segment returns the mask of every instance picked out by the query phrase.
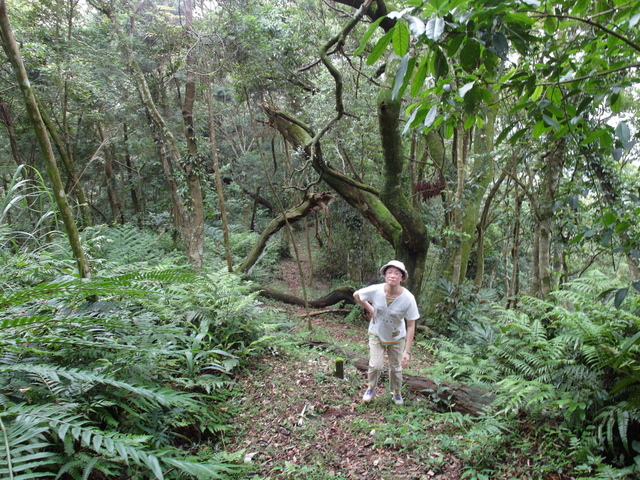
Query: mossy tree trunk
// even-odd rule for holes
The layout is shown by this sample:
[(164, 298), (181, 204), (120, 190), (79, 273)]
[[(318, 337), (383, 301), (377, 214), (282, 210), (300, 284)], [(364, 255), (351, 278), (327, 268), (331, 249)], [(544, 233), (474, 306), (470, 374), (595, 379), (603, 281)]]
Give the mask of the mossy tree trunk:
[(404, 169), (405, 165), (403, 144), (400, 133), (400, 121), (401, 99), (392, 100), (391, 89), (381, 89), (378, 100), (378, 115), (380, 134), (384, 156), (384, 182), (380, 197), (389, 212), (402, 228), (392, 240), (392, 244), (399, 260), (403, 260), (408, 269), (411, 273), (406, 285), (411, 291), (420, 292), (425, 271), (424, 267), (429, 245), (429, 241), (426, 227), (417, 210), (409, 200), (407, 193), (412, 191), (411, 186), (406, 184), (404, 179), (405, 174)]
[(0, 32), (3, 48), (12, 66), (18, 82), (28, 114), (39, 144), (43, 157), (47, 164), (47, 172), (52, 184), (53, 194), (66, 230), (66, 231), (81, 279), (89, 277), (90, 270), (81, 243), (77, 227), (74, 220), (72, 211), (66, 197), (63, 184), (45, 124), (39, 110), (37, 100), (29, 81), (11, 26), (8, 16), (5, 0), (0, 0)]
[(553, 223), (555, 218), (554, 209), (557, 189), (562, 176), (562, 171), (565, 159), (566, 140), (563, 138), (548, 152), (544, 156), (544, 173), (541, 177), (542, 181), (539, 192), (539, 201), (534, 209), (535, 215), (535, 229), (533, 266), (535, 283), (532, 282), (532, 294), (545, 298), (551, 292), (554, 287), (551, 250), (552, 252), (552, 245)]
[(379, 115), (380, 131), (385, 157), (385, 185), (381, 191), (352, 179), (335, 170), (323, 160), (321, 146), (318, 141), (312, 148), (313, 135), (310, 128), (294, 117), (269, 105), (263, 105), (262, 108), (274, 126), (294, 148), (304, 152), (321, 179), (374, 226), (381, 236), (393, 246), (399, 259), (404, 261), (410, 273), (409, 279), (406, 285), (415, 294), (419, 294), (422, 284), (428, 241), (426, 230), (406, 196), (407, 189), (401, 183), (403, 163), (402, 155), (398, 155), (402, 148), (399, 139), (399, 105), (385, 101), (384, 94), (379, 103)]

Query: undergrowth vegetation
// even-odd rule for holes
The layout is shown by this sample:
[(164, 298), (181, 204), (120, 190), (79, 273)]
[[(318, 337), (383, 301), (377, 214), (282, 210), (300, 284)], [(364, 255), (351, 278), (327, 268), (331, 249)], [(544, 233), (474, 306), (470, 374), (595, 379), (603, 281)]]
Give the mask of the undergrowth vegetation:
[[(37, 205), (41, 213), (51, 203), (46, 190), (34, 187), (25, 194), (18, 170), (0, 207), (0, 256), (0, 479), (23, 480), (42, 478), (77, 479), (127, 478), (132, 479), (244, 478), (255, 473), (255, 465), (246, 465), (242, 450), (230, 454), (221, 441), (230, 426), (228, 404), (233, 374), (280, 348), (279, 358), (302, 354), (288, 345), (313, 335), (300, 331), (298, 338), (284, 336), (282, 312), (258, 302), (254, 288), (212, 260), (199, 275), (187, 269), (184, 257), (175, 251), (171, 237), (130, 226), (85, 228), (82, 240), (94, 270), (91, 279), (80, 279), (63, 235), (52, 229), (54, 213), (47, 214), (28, 231), (28, 205)], [(524, 467), (531, 470), (526, 478), (631, 479), (640, 475), (640, 299), (630, 291), (612, 301), (611, 292), (619, 292), (609, 276), (594, 271), (565, 285), (546, 301), (524, 297), (517, 308), (505, 309), (492, 294), (440, 281), (441, 317), (429, 325), (443, 335), (417, 339), (419, 344), (433, 354), (434, 363), (426, 373), (440, 386), (451, 380), (482, 389), (494, 398), (490, 409), (474, 417), (456, 412), (447, 386), (420, 393), (426, 401), (384, 411), (382, 418), (354, 415), (346, 429), (366, 436), (374, 449), (409, 454), (434, 474), (443, 470), (446, 454), (459, 460), (463, 479), (516, 478)], [(320, 467), (285, 464), (280, 478), (327, 478)], [(334, 399), (353, 410), (352, 399), (359, 395), (360, 378), (352, 375)], [(316, 399), (319, 389), (338, 381), (331, 375), (317, 371), (311, 396)], [(360, 328), (359, 309), (342, 320)], [(263, 265), (274, 265), (278, 253), (268, 253)], [(272, 382), (286, 382), (286, 374)]]
[(250, 287), (223, 270), (195, 275), (183, 267), (183, 260), (159, 247), (157, 237), (129, 226), (85, 232), (88, 253), (96, 269), (91, 279), (78, 279), (63, 238), (56, 239), (55, 233), (39, 248), (15, 248), (15, 244), (6, 240), (0, 261), (1, 294), (0, 329), (0, 479), (59, 478), (154, 478), (161, 479), (218, 478), (243, 469), (241, 460), (219, 448), (220, 437), (228, 427), (227, 414), (222, 405), (228, 393), (231, 371), (244, 365), (247, 358), (273, 347), (278, 331), (277, 314), (260, 305)]
[[(495, 395), (491, 412), (476, 420), (473, 435), (482, 450), (491, 452), (475, 471), (488, 475), (505, 462), (514, 446), (536, 437), (536, 455), (543, 454), (549, 468), (561, 471), (568, 457), (581, 478), (636, 478), (640, 471), (640, 332), (638, 296), (630, 295), (618, 306), (600, 294), (612, 288), (610, 277), (595, 271), (568, 284), (548, 301), (525, 298), (519, 309), (504, 309), (494, 302), (487, 302), (480, 296), (465, 296), (464, 304), (458, 303), (452, 289), (443, 295), (449, 299), (449, 311), (458, 313), (452, 317), (452, 334), (422, 342), (434, 351), (437, 362), (431, 375), (454, 379), (483, 389)], [(536, 433), (521, 435), (523, 428)]]

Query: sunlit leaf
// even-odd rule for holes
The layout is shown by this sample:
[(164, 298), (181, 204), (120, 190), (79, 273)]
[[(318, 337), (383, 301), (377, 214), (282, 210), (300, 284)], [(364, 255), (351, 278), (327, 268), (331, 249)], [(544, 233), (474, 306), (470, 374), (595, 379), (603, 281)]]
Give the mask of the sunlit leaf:
[(615, 130), (616, 136), (623, 144), (629, 143), (631, 139), (631, 132), (627, 122), (620, 122)]
[(428, 39), (438, 42), (444, 31), (445, 23), (443, 18), (436, 17), (438, 18), (432, 18), (427, 21), (425, 33)]
[(426, 116), (424, 122), (424, 126), (428, 128), (429, 127), (431, 127), (435, 120), (438, 114), (438, 107), (435, 105), (433, 105)]
[(425, 25), (422, 19), (414, 16), (408, 16), (407, 18), (409, 30), (414, 37), (418, 38), (424, 34), (426, 29)]

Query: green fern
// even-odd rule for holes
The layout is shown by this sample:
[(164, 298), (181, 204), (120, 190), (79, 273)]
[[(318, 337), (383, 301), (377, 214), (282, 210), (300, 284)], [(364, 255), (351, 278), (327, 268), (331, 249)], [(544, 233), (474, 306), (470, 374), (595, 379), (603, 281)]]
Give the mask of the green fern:
[(48, 427), (40, 425), (22, 417), (16, 418), (11, 410), (4, 410), (0, 415), (0, 426), (2, 437), (2, 448), (0, 448), (0, 478), (13, 480), (22, 479), (34, 479), (54, 476), (54, 473), (43, 473), (42, 468), (53, 465), (57, 463), (56, 453), (45, 450), (51, 445), (45, 440)]
[[(144, 259), (134, 265), (119, 265), (117, 256), (100, 250), (103, 241), (114, 232), (85, 230), (89, 256), (102, 270), (89, 279), (78, 280), (68, 247), (54, 241), (41, 250), (0, 259), (0, 274), (7, 272), (0, 286), (0, 411), (6, 447), (0, 478), (40, 478), (51, 476), (78, 478), (105, 477), (186, 479), (191, 478), (220, 478), (227, 473), (241, 471), (242, 458), (222, 454), (213, 456), (209, 453), (228, 426), (227, 415), (220, 408), (231, 380), (229, 374), (248, 357), (268, 348), (277, 335), (278, 325), (266, 320), (275, 315), (260, 305), (250, 287), (234, 276), (222, 271), (210, 276), (195, 275), (187, 268), (177, 268), (149, 267)], [(124, 229), (118, 244), (124, 248), (126, 234), (141, 239), (128, 258), (151, 257), (143, 245), (151, 246), (150, 235)], [(202, 455), (187, 455), (184, 444), (192, 454), (194, 445), (206, 445)], [(28, 424), (32, 438), (20, 437), (19, 429)]]

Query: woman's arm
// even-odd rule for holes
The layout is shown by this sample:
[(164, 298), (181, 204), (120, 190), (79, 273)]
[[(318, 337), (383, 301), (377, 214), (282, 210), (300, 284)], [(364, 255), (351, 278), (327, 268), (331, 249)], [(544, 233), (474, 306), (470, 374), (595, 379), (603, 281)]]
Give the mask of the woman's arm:
[(414, 337), (415, 331), (416, 321), (415, 320), (411, 321), (406, 321), (407, 329), (405, 348), (402, 358), (402, 366), (406, 366), (410, 360), (411, 356), (410, 352)]
[(357, 304), (361, 305), (373, 323), (375, 323), (374, 314), (375, 311), (371, 303), (364, 301), (361, 300), (359, 295), (358, 293), (354, 293), (354, 298)]

